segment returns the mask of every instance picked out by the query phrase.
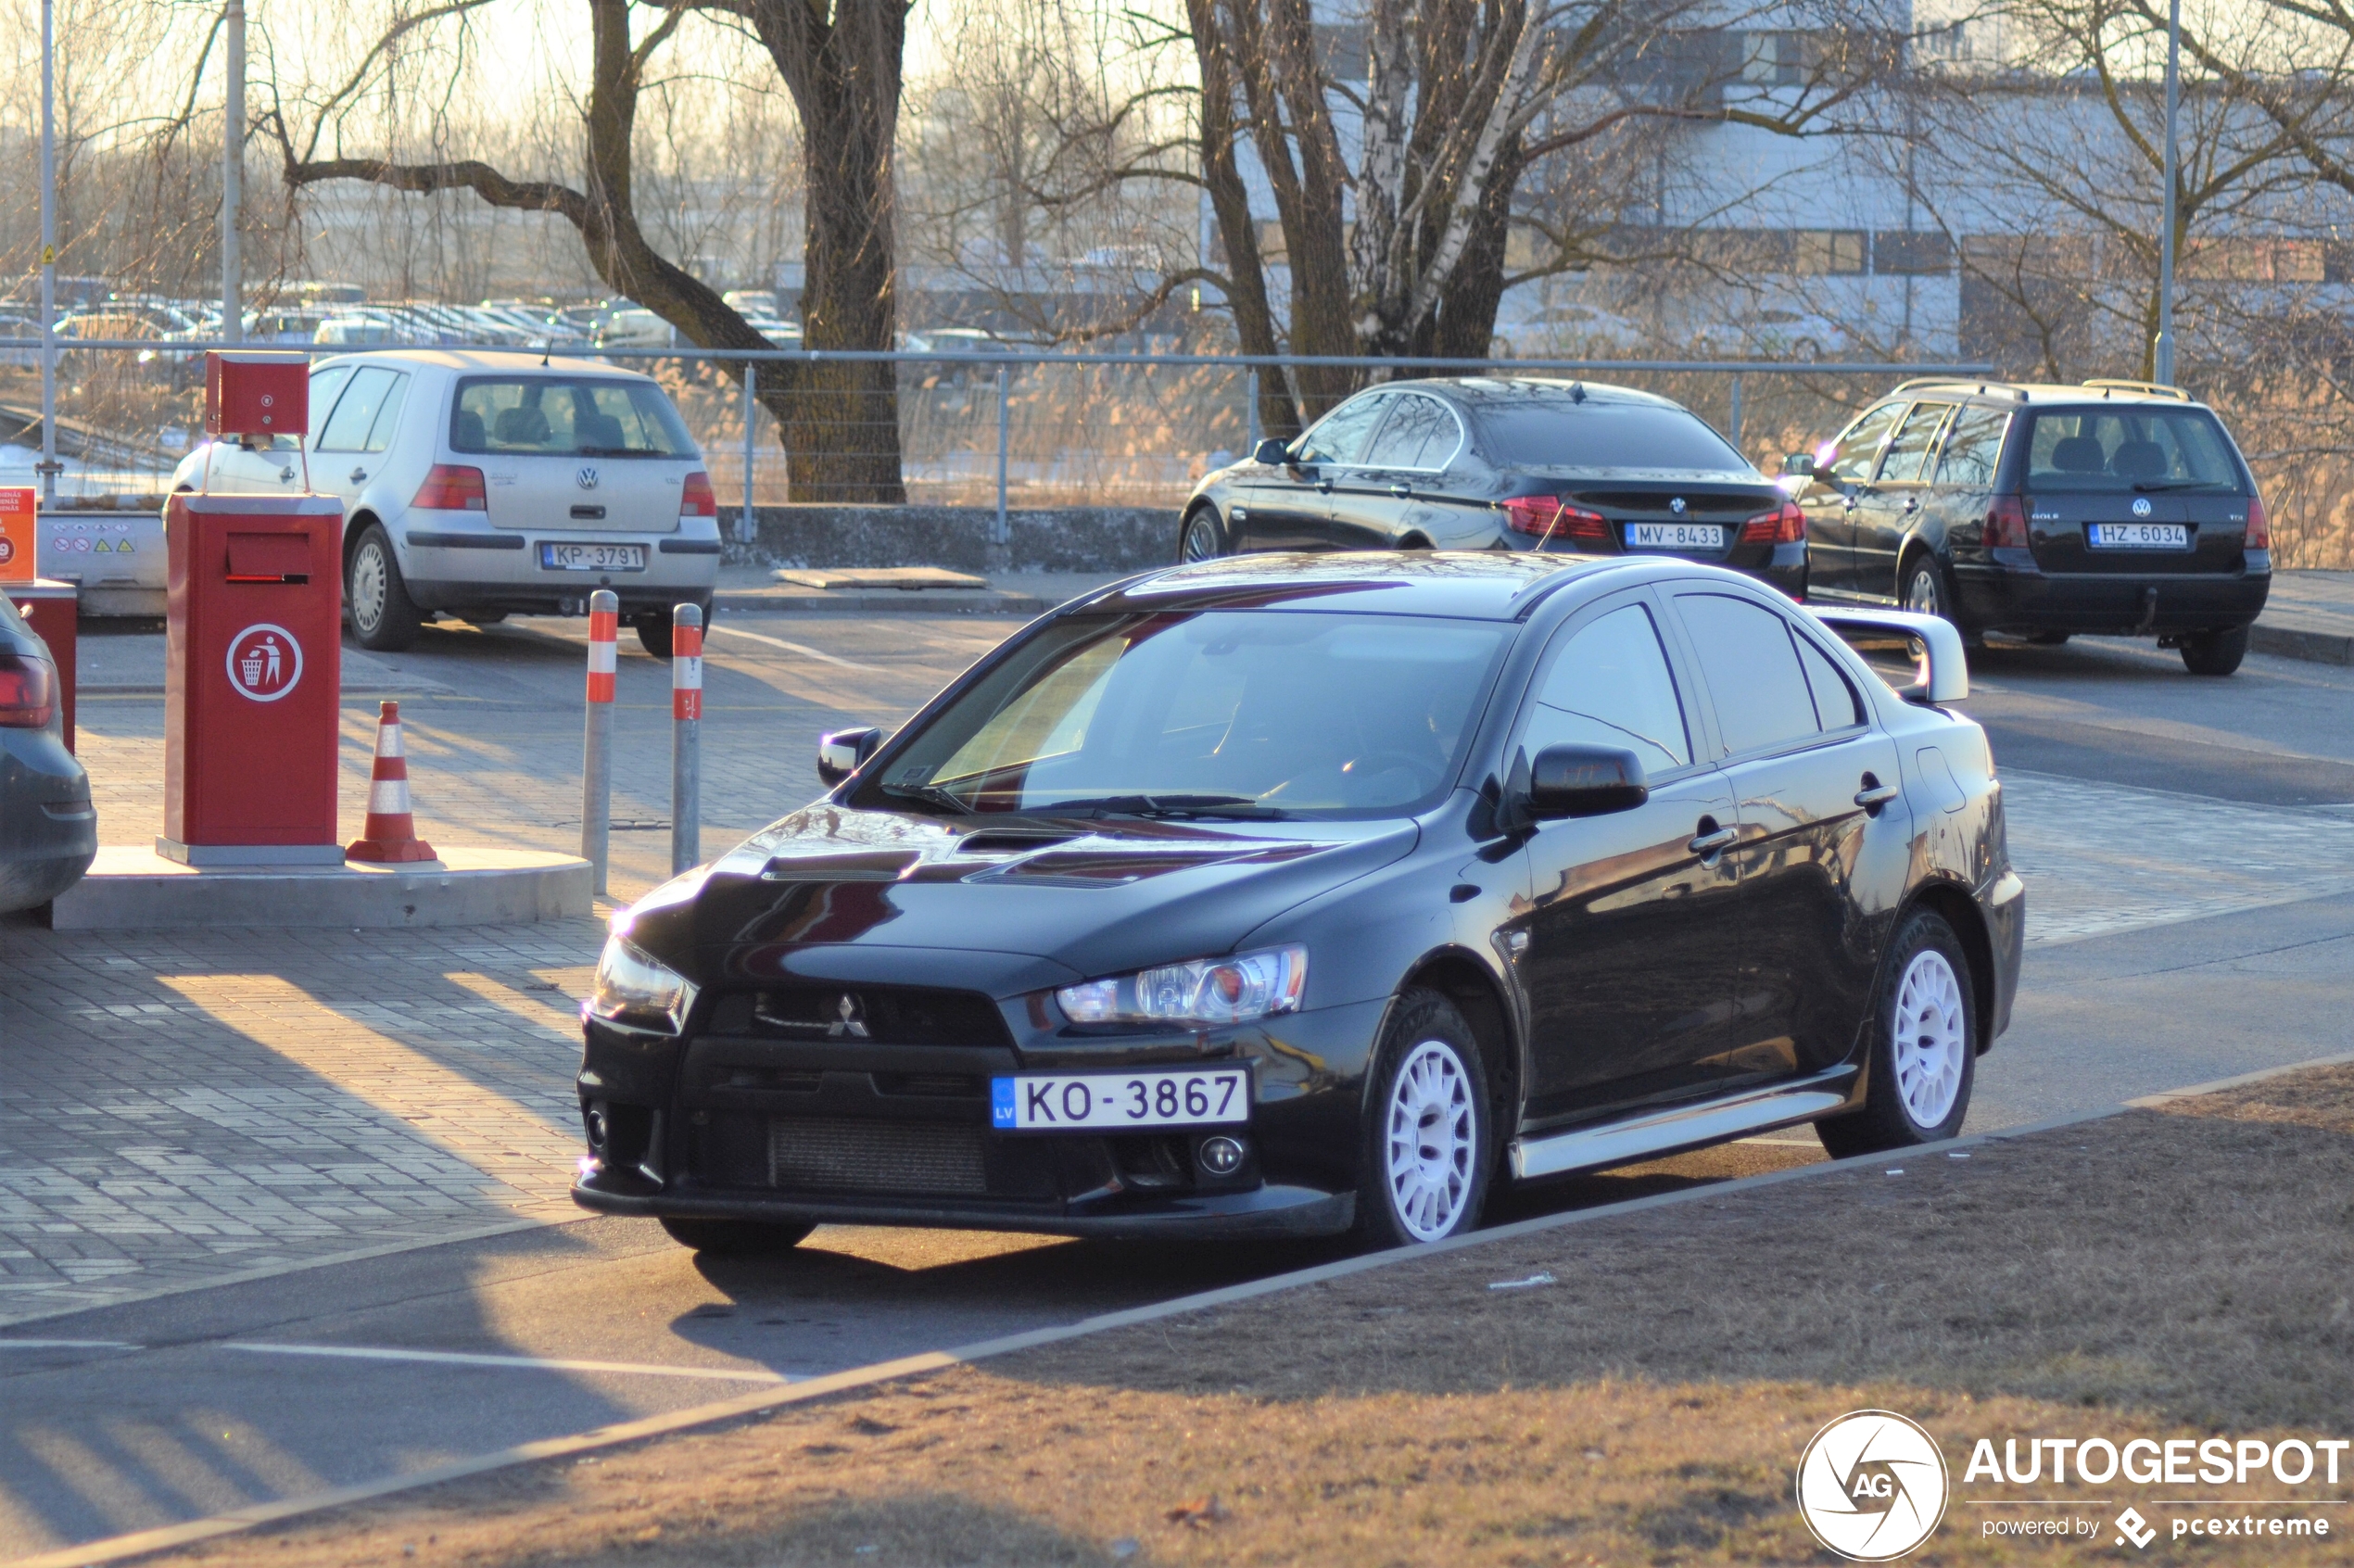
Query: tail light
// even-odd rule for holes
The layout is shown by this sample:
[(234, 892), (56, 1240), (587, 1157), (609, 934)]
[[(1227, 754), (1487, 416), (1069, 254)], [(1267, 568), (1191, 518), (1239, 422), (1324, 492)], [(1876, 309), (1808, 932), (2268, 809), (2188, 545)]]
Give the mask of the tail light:
[(50, 662), (38, 656), (0, 652), (0, 727), (45, 728), (57, 712), (57, 677)]
[(1770, 543), (1777, 544), (1803, 542), (1805, 537), (1805, 514), (1794, 500), (1786, 499), (1773, 511), (1753, 516), (1744, 523), (1741, 537), (1743, 543)]
[(2270, 550), (2269, 521), (2259, 497), (2252, 492), (2248, 500), (2244, 549), (2251, 550)]
[(1537, 496), (1510, 499), (1500, 503), (1510, 529), (1541, 539), (1561, 538), (1605, 541), (1609, 538), (1608, 522), (1601, 513), (1572, 505), (1561, 498)]
[(715, 492), (707, 471), (696, 471), (687, 474), (682, 487), (679, 517), (716, 517), (717, 510)]
[(483, 470), (469, 465), (437, 464), (431, 469), (411, 502), (412, 507), (432, 510), (487, 512), (487, 492)]
[(1991, 504), (1984, 526), (1984, 545), (1989, 548), (2027, 548), (2029, 543), (2026, 505), (2023, 498), (2016, 496), (1996, 496)]

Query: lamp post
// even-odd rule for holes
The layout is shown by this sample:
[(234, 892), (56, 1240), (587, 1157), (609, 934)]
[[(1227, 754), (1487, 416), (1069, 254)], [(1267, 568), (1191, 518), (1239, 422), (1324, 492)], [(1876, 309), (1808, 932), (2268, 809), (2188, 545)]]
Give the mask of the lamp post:
[(2158, 330), (2153, 348), (2153, 375), (2158, 384), (2171, 386), (2175, 380), (2175, 347), (2173, 330), (2173, 283), (2176, 257), (2178, 162), (2177, 143), (2181, 0), (2170, 0), (2167, 57), (2164, 84), (2165, 103), (2163, 167), (2164, 189), (2158, 295)]
[(42, 114), (40, 157), (41, 291), (40, 305), (42, 389), (41, 459), (39, 465), (42, 504), (54, 503), (57, 470), (56, 424), (55, 268), (57, 245), (56, 227), (54, 103), (54, 0), (42, 0), (41, 16), (42, 42), (41, 69)]
[(245, 120), (246, 19), (244, 0), (227, 0), (225, 13), (226, 31), (224, 130), (221, 203), (220, 220), (222, 313), (221, 338), (232, 343), (242, 341), (242, 276), (238, 220), (242, 198), (242, 147)]

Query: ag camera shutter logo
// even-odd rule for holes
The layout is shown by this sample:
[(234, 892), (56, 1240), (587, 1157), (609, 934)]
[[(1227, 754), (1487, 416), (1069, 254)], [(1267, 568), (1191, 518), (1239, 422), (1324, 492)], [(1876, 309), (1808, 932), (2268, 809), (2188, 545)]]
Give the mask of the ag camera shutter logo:
[(1862, 1410), (1841, 1416), (1820, 1430), (1809, 1443), (1799, 1463), (1796, 1490), (1799, 1511), (1809, 1530), (1826, 1549), (1853, 1562), (1890, 1562), (1913, 1550), (1935, 1533), (1949, 1501), (1950, 1484), (1943, 1456), (1934, 1437), (1910, 1419), (1886, 1410)]

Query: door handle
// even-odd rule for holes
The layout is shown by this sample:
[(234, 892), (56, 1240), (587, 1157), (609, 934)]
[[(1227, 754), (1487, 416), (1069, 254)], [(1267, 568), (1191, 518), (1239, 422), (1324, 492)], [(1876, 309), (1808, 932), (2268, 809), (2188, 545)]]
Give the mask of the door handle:
[(1411, 486), (1401, 483), (1392, 485), (1389, 488), (1389, 492), (1395, 499), (1406, 499), (1411, 497), (1412, 493)]
[(1902, 792), (1897, 785), (1879, 783), (1872, 774), (1864, 775), (1863, 787), (1854, 797), (1854, 804), (1875, 814), (1878, 808), (1897, 797)]
[(1858, 499), (1853, 495), (1849, 495), (1844, 499), (1843, 511), (1851, 512), (1857, 508)]
[(1318, 479), (1315, 484), (1315, 487), (1320, 493), (1328, 494), (1332, 491), (1334, 485), (1333, 481), (1329, 479)]
[(1713, 858), (1738, 840), (1737, 828), (1717, 828), (1713, 826), (1714, 818), (1702, 817), (1700, 827), (1703, 829), (1688, 843), (1688, 850), (1704, 860)]
[(1918, 508), (1919, 504), (1917, 498), (1908, 497), (1905, 501), (1903, 509), (1905, 512), (1909, 513), (1916, 512)]
[(364, 482), (368, 476), (364, 469), (355, 467), (350, 475), (351, 482), (356, 484)]

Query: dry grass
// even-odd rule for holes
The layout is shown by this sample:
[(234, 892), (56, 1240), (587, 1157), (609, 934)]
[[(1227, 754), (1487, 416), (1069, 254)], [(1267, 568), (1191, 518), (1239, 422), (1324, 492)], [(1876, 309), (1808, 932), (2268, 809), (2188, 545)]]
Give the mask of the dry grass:
[[(299, 1565), (420, 1562), (520, 1564), (1243, 1562), (1495, 1564), (1823, 1561), (1790, 1504), (1792, 1468), (1807, 1436), (1831, 1416), (1869, 1404), (1905, 1411), (1941, 1435), (1956, 1468), (1974, 1436), (2354, 1435), (2354, 1070), (2331, 1069), (1977, 1149), (1968, 1160), (1910, 1157), (1542, 1233), (1026, 1353), (935, 1377), (558, 1466), (507, 1473), (189, 1552), (184, 1559)], [(1983, 1511), (1958, 1502), (1919, 1562), (2071, 1562), (2082, 1546), (1981, 1539)], [(2330, 1540), (2158, 1544), (2152, 1561), (2346, 1562), (2354, 1510), (2337, 1508)], [(2184, 1491), (2106, 1486), (2099, 1555), (2117, 1510)], [(1500, 1293), (1487, 1286), (1542, 1271), (1556, 1283)], [(2281, 1496), (2262, 1480), (2225, 1496)]]

